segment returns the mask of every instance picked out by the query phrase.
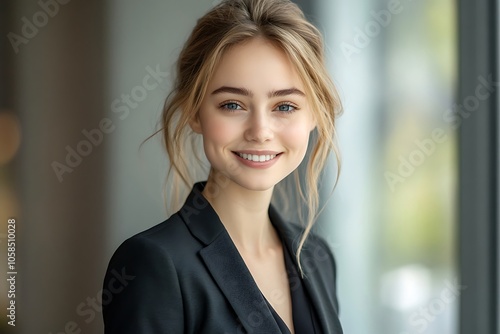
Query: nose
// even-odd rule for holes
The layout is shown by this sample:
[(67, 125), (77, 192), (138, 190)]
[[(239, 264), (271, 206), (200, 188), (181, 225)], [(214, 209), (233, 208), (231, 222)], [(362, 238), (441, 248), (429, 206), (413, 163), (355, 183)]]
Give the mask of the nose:
[(245, 139), (249, 141), (254, 141), (259, 143), (263, 143), (270, 140), (274, 138), (274, 133), (272, 129), (272, 121), (271, 117), (266, 111), (262, 111), (258, 111), (252, 112), (248, 120), (248, 124), (245, 133)]

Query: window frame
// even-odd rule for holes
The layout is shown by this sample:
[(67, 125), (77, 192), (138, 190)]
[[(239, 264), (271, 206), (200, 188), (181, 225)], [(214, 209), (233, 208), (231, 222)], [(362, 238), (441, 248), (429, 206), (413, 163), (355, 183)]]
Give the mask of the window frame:
[[(460, 187), (459, 200), (459, 253), (461, 284), (468, 287), (460, 295), (460, 333), (492, 334), (499, 333), (500, 323), (498, 316), (500, 312), (499, 283), (500, 255), (499, 242), (500, 238), (499, 219), (499, 125), (499, 87), (495, 87), (489, 98), (481, 101), (478, 109), (469, 117), (463, 120), (459, 130), (459, 166), (460, 172), (459, 183)], [(458, 101), (463, 101), (476, 91), (478, 84), (478, 77), (492, 75), (492, 81), (499, 82), (499, 49), (498, 0), (459, 0), (459, 78)]]

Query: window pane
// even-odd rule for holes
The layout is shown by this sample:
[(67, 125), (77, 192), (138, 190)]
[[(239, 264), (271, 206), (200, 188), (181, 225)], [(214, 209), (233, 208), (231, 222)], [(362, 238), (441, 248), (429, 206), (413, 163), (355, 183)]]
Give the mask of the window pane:
[(339, 295), (345, 333), (434, 333), (438, 334), (457, 333), (457, 316), (461, 287), (457, 283), (455, 232), (456, 226), (457, 173), (455, 125), (451, 116), (454, 105), (457, 75), (456, 30), (456, 4), (451, 0), (413, 1), (333, 1), (320, 0), (317, 10), (318, 21), (325, 34), (331, 70), (344, 102), (344, 113), (338, 122), (339, 142), (343, 157), (343, 167), (339, 185), (320, 222), (330, 229), (330, 241), (335, 250), (339, 268)]

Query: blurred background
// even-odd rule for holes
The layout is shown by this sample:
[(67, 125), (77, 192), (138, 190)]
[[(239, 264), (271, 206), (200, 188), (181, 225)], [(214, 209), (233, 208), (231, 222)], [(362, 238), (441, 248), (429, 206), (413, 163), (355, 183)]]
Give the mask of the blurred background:
[[(498, 40), (498, 1), (408, 0), (296, 1), (325, 36), (329, 69), (343, 99), (344, 113), (337, 123), (343, 163), (340, 182), (317, 223), (336, 255), (341, 318), (345, 333), (400, 334), (495, 334), (498, 329), (498, 208), (498, 82), (497, 50)], [(168, 163), (159, 136), (140, 146), (143, 140), (153, 133), (171, 85), (176, 57), (198, 18), (219, 1), (205, 0), (161, 1), (1, 0), (0, 89), (0, 272), (7, 272), (8, 219), (16, 219), (16, 327), (9, 326), (3, 314), (0, 323), (0, 333), (102, 333), (101, 287), (106, 266), (114, 250), (125, 238), (167, 219), (162, 189)], [(8, 281), (0, 279), (0, 310), (8, 308)], [(478, 177), (487, 179), (482, 186), (466, 192)], [(335, 176), (333, 163), (324, 184), (333, 184)], [(470, 196), (483, 204), (468, 206)], [(477, 47), (465, 48), (471, 40)]]

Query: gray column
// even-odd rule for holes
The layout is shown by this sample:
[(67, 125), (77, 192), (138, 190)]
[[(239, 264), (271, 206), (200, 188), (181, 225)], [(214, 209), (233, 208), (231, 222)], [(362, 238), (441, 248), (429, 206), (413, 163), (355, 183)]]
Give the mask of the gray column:
[[(97, 333), (102, 332), (102, 322), (99, 308), (91, 306), (99, 292), (106, 260), (102, 257), (106, 186), (105, 161), (105, 146), (99, 143), (97, 134), (92, 145), (81, 131), (96, 129), (104, 117), (105, 78), (103, 74), (105, 66), (103, 29), (104, 3), (100, 1), (22, 1), (11, 1), (11, 31), (22, 38), (22, 43), (13, 43), (10, 50), (15, 62), (15, 109), (20, 114), (22, 126), (22, 143), (19, 168), (17, 172), (22, 214), (18, 217), (18, 299), (17, 328), (22, 333), (56, 333), (65, 332)], [(70, 168), (58, 178), (52, 165), (55, 161)], [(70, 167), (67, 161), (68, 149), (80, 152), (81, 162), (74, 156)]]
[[(490, 334), (499, 333), (498, 322), (500, 311), (498, 305), (499, 292), (498, 287), (498, 229), (499, 225), (498, 210), (498, 159), (499, 153), (498, 132), (498, 80), (498, 18), (497, 14), (498, 2), (494, 0), (460, 0), (459, 4), (460, 12), (460, 71), (459, 104), (473, 111), (463, 110), (460, 132), (460, 266), (462, 284), (467, 286), (461, 296), (460, 333)], [(488, 77), (497, 84), (487, 84)]]

